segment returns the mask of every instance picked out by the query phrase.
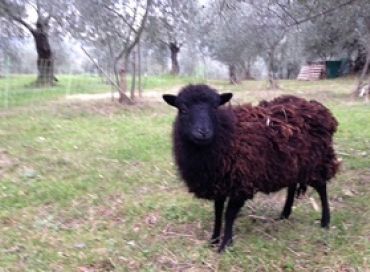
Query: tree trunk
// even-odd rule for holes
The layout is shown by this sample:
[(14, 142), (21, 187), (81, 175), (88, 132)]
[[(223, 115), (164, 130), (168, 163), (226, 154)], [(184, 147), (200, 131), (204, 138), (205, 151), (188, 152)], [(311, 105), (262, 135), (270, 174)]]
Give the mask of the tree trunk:
[[(127, 88), (126, 71), (127, 71), (126, 67), (128, 66), (129, 60), (129, 55), (125, 54), (124, 60), (124, 64), (121, 70), (122, 75), (121, 76), (122, 82), (120, 82), (119, 87), (119, 100), (118, 98), (119, 103), (123, 104), (127, 101), (126, 97), (127, 98), (126, 94), (127, 92)], [(117, 67), (116, 69), (117, 63), (115, 66), (115, 70), (117, 69)]]
[[(110, 40), (108, 40), (108, 44), (109, 54), (108, 59), (107, 66), (106, 70), (109, 78), (112, 78), (112, 76), (115, 76), (114, 67), (114, 58), (112, 46)], [(111, 84), (110, 83), (111, 91), (111, 99), (112, 103), (114, 101), (115, 87)], [(118, 86), (122, 85), (121, 84), (122, 79), (121, 70), (119, 71), (120, 75), (120, 81)], [(125, 72), (123, 68), (123, 73)], [(125, 79), (125, 74), (124, 77)]]
[(230, 84), (233, 84), (234, 85), (239, 83), (237, 79), (236, 66), (232, 64), (228, 66), (229, 70), (229, 80)]
[(360, 43), (358, 43), (357, 48), (357, 56), (355, 60), (354, 61), (353, 68), (353, 72), (357, 73), (362, 71), (366, 62), (367, 54), (367, 50), (365, 46), (364, 46)]
[(44, 20), (39, 18), (36, 26), (37, 26), (36, 30), (32, 31), (32, 35), (33, 35), (36, 47), (37, 53), (37, 63), (38, 73), (37, 84), (42, 85), (53, 85), (53, 82), (57, 80), (54, 75), (54, 62), (53, 55), (51, 49), (47, 32), (48, 24), (48, 20)]
[(268, 55), (268, 83), (269, 81), (268, 89), (274, 90), (275, 89), (279, 89), (279, 86), (277, 80), (275, 79), (274, 68), (275, 68), (274, 61), (274, 50), (271, 50)]
[(206, 58), (205, 54), (202, 53), (203, 69), (203, 79), (206, 80), (207, 80), (207, 67)]
[(132, 57), (132, 75), (131, 86), (130, 97), (133, 101), (135, 97), (135, 92), (136, 76), (136, 53), (134, 50)]
[[(121, 98), (122, 94), (126, 95), (127, 82), (126, 75), (126, 70), (123, 68), (121, 68), (119, 72), (120, 81), (119, 82), (119, 90), (120, 98)], [(120, 104), (122, 101), (122, 99), (120, 99), (119, 100)]]
[(137, 53), (138, 59), (137, 57), (138, 65), (137, 63), (138, 67), (138, 86), (139, 96), (141, 99), (142, 95), (142, 91), (143, 92), (142, 88), (142, 84), (141, 75), (142, 74), (141, 67), (141, 51), (140, 40), (138, 43), (138, 49)]
[(246, 80), (254, 80), (254, 78), (252, 76), (250, 70), (251, 72), (251, 61), (249, 60), (247, 61), (242, 63), (243, 75), (243, 79)]
[(356, 87), (352, 93), (352, 97), (358, 97), (360, 92), (363, 85), (364, 80), (369, 68), (370, 62), (370, 48), (368, 48), (366, 56), (366, 60), (365, 65), (364, 65)]
[(291, 79), (297, 76), (295, 73), (295, 69), (296, 71), (294, 64), (290, 63), (288, 63), (287, 66), (287, 75), (286, 73), (287, 79)]
[(169, 46), (171, 54), (171, 74), (174, 75), (178, 75), (180, 71), (180, 69), (178, 61), (178, 54), (180, 50), (180, 47), (175, 43), (171, 42)]
[(254, 79), (251, 75), (249, 68), (244, 71), (243, 79), (246, 80), (253, 80)]

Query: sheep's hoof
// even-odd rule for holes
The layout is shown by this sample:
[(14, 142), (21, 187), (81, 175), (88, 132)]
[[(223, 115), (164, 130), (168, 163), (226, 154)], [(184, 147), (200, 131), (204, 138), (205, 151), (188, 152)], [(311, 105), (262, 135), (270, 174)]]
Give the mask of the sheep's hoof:
[(220, 240), (220, 238), (218, 237), (216, 238), (211, 238), (209, 242), (209, 243), (211, 246), (215, 246), (219, 244)]
[(225, 252), (226, 249), (232, 246), (233, 242), (233, 240), (231, 239), (229, 240), (221, 242), (223, 243), (219, 246), (218, 251), (218, 253), (222, 253)]
[(283, 211), (280, 216), (279, 219), (280, 220), (284, 220), (289, 218), (291, 213), (292, 212), (287, 212)]
[(278, 221), (290, 219), (288, 218), (290, 217), (283, 214), (281, 214), (280, 217), (279, 217), (274, 220)]
[(328, 230), (330, 227), (330, 223), (328, 222), (321, 222), (321, 227)]

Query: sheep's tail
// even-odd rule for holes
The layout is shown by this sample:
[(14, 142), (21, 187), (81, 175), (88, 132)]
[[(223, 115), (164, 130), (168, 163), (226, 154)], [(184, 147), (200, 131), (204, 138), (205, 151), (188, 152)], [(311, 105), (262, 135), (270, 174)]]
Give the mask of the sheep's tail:
[(304, 196), (307, 190), (307, 184), (305, 183), (299, 183), (296, 190), (296, 198), (301, 198), (299, 197)]

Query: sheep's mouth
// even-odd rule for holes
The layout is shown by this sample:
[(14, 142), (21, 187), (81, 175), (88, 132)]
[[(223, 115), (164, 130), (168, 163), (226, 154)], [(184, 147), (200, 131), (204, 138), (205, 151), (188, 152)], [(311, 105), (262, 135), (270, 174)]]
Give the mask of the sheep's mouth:
[(211, 144), (211, 143), (213, 139), (212, 137), (208, 138), (196, 138), (194, 136), (192, 140), (194, 144), (198, 145), (203, 146)]

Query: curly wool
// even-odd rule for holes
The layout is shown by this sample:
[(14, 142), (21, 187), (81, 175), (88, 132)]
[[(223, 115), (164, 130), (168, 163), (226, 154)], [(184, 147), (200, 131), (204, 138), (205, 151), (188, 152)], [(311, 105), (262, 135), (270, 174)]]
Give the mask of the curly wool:
[[(181, 137), (181, 128), (178, 117), (174, 125), (174, 155), (181, 175), (190, 191), (198, 197), (211, 200), (221, 197), (240, 197), (251, 199), (256, 192), (271, 193), (294, 184), (309, 185), (314, 187), (327, 182), (334, 176), (338, 169), (338, 163), (333, 148), (332, 135), (336, 130), (338, 123), (327, 108), (315, 100), (308, 101), (304, 99), (292, 96), (281, 96), (269, 102), (263, 100), (257, 107), (248, 104), (231, 108), (218, 109), (216, 114), (217, 124), (217, 134), (212, 144), (201, 148), (186, 141)], [(189, 102), (196, 101), (198, 96), (205, 97), (200, 89), (187, 92)]]

